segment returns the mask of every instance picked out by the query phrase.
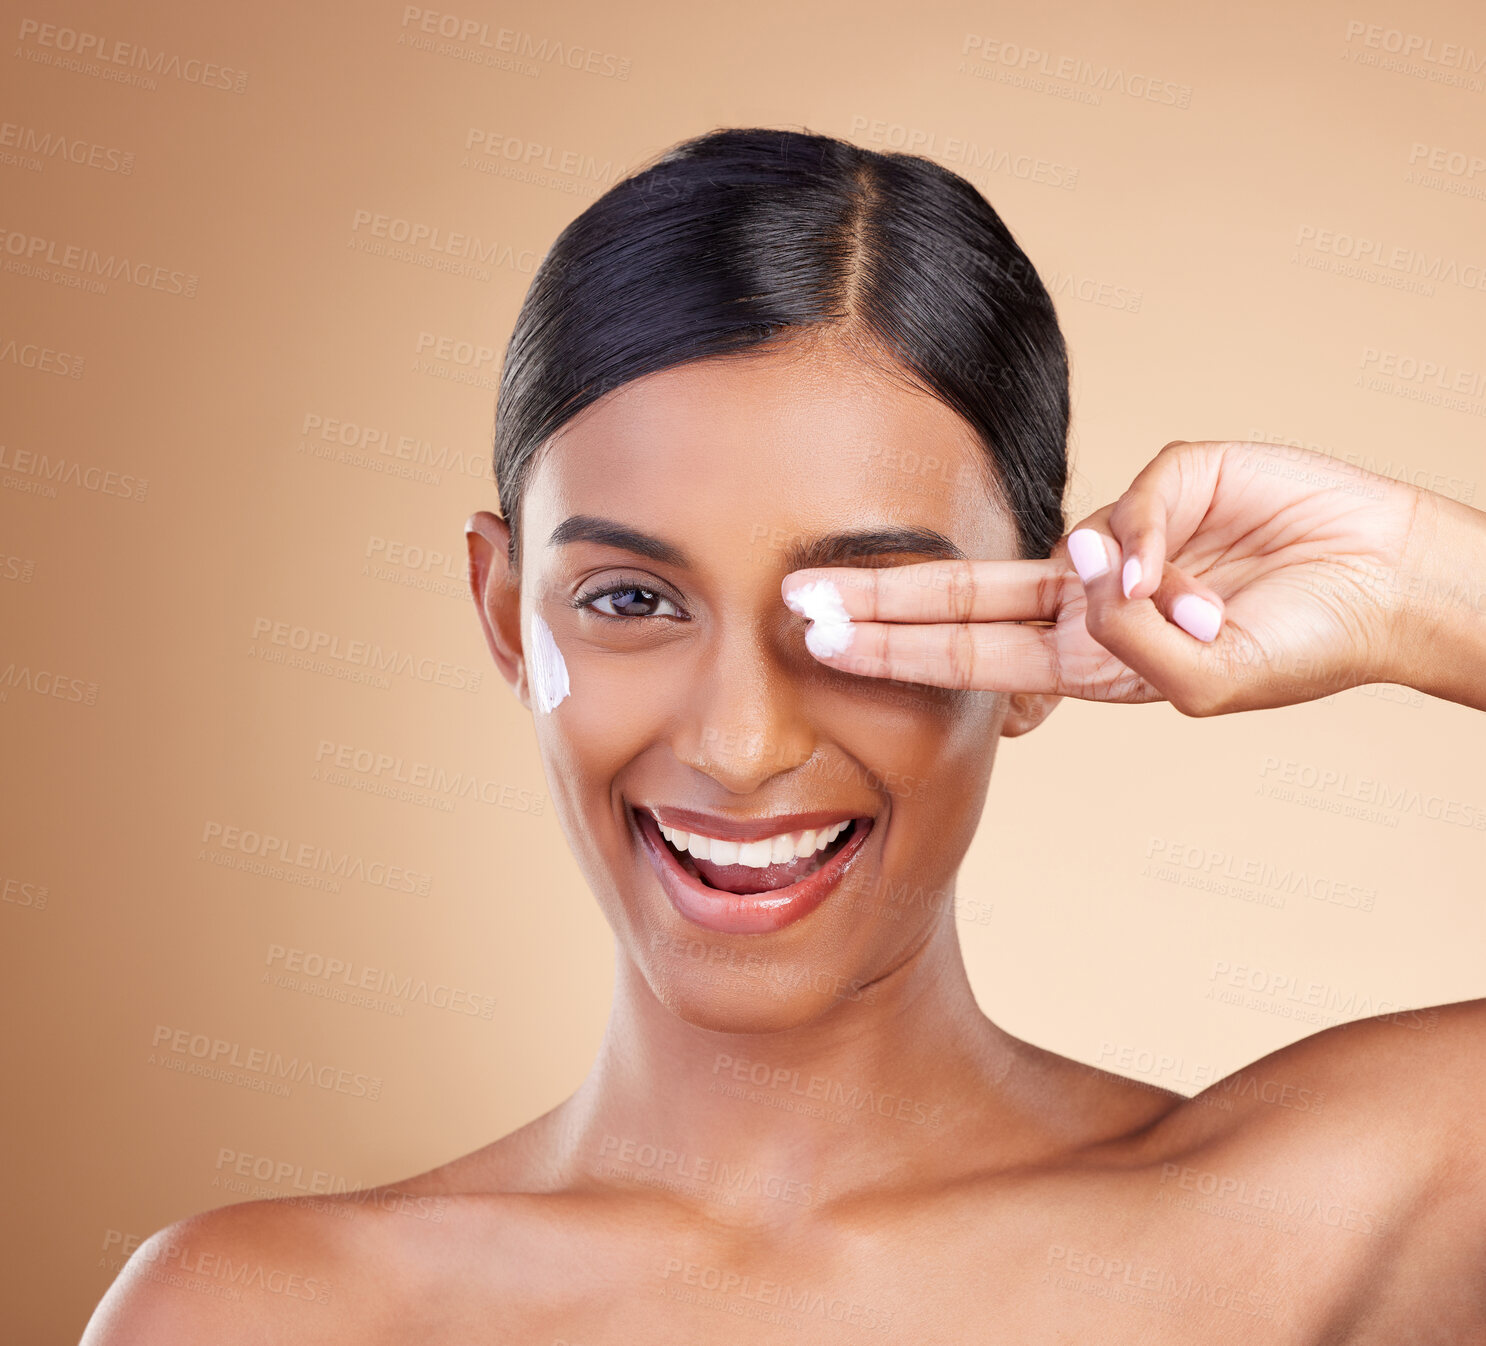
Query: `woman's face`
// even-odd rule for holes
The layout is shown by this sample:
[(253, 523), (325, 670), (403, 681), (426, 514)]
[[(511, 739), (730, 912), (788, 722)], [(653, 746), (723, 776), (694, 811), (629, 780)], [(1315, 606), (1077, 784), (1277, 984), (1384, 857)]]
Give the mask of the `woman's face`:
[[(855, 676), (817, 663), (804, 646), (805, 620), (781, 601), (781, 579), (801, 565), (898, 565), (951, 556), (1007, 560), (1017, 555), (1011, 517), (983, 489), (982, 450), (959, 415), (826, 340), (673, 368), (626, 384), (567, 425), (542, 451), (523, 496), (520, 592), (506, 585), (503, 524), (487, 513), (471, 542), (486, 631), (498, 663), (533, 712), (548, 781), (569, 842), (618, 939), (661, 1003), (692, 1024), (731, 1031), (771, 1031), (803, 1023), (857, 998), (953, 917), (955, 873), (977, 827), (998, 738), (1033, 726), (1052, 703), (986, 692), (958, 692)], [(683, 813), (710, 815), (688, 831), (744, 837), (806, 830), (784, 815), (858, 820), (803, 866), (843, 853), (836, 881), (794, 888), (807, 896), (772, 911), (770, 890), (740, 898), (710, 886), (708, 876), (749, 887), (800, 872), (701, 864), (676, 852), (654, 823)], [(567, 669), (571, 691), (549, 714), (534, 707), (525, 641), (533, 608), (547, 622)]]

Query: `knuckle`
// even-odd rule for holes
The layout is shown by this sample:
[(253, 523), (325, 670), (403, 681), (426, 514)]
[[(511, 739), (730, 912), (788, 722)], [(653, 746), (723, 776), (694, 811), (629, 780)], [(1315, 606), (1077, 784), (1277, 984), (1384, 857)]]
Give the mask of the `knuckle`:
[(974, 609), (977, 589), (976, 577), (973, 564), (968, 559), (954, 563), (947, 575), (947, 602), (951, 620), (958, 623), (968, 621)]
[(973, 686), (976, 661), (975, 641), (970, 627), (962, 624), (954, 628), (954, 636), (950, 645), (950, 669), (951, 685), (959, 690)]
[(880, 660), (884, 673), (890, 677), (897, 677), (897, 654), (894, 648), (895, 634), (895, 623), (884, 623), (881, 631)]
[(1111, 634), (1110, 613), (1105, 605), (1091, 600), (1085, 608), (1084, 621), (1089, 634), (1102, 644), (1106, 642), (1101, 638)]
[(1057, 611), (1065, 579), (1065, 574), (1049, 570), (1038, 578), (1035, 591), (1036, 608), (1038, 612), (1049, 613)]
[(1182, 714), (1192, 718), (1207, 718), (1223, 713), (1227, 699), (1227, 693), (1221, 688), (1204, 679), (1179, 689), (1177, 693), (1168, 697), (1172, 705)]

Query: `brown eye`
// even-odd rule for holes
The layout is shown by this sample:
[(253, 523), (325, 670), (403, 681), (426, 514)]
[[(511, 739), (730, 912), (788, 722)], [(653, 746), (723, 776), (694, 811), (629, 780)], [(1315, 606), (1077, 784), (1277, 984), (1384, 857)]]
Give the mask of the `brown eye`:
[[(641, 587), (624, 587), (608, 590), (592, 599), (591, 604), (595, 610), (607, 616), (620, 617), (644, 617), (662, 615), (677, 615), (674, 603), (655, 592)], [(659, 610), (660, 605), (664, 605), (671, 610), (667, 613)]]

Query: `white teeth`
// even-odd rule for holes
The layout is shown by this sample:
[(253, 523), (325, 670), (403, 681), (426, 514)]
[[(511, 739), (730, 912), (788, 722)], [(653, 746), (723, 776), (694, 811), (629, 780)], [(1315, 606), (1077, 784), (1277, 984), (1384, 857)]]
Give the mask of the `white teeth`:
[(710, 854), (709, 858), (713, 863), (727, 865), (738, 863), (739, 859), (740, 845), (737, 841), (709, 838)]
[(737, 862), (750, 867), (762, 868), (770, 864), (774, 842), (771, 838), (741, 844), (738, 849)]
[(826, 828), (779, 834), (773, 837), (743, 843), (693, 834), (660, 823), (659, 828), (666, 840), (679, 851), (687, 851), (695, 858), (728, 865), (739, 864), (753, 868), (762, 868), (796, 858), (805, 858), (825, 848), (851, 824), (849, 818)]

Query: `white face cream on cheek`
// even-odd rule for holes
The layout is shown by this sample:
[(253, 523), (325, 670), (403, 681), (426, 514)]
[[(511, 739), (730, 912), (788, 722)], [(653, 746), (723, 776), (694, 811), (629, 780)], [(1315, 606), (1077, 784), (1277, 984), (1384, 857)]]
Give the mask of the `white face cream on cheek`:
[(784, 599), (790, 608), (804, 616), (811, 622), (805, 637), (807, 648), (817, 657), (829, 657), (844, 652), (852, 643), (854, 630), (838, 588), (829, 579), (809, 583), (786, 594)]
[(567, 667), (549, 626), (534, 608), (530, 616), (527, 664), (533, 698), (540, 713), (549, 714), (569, 695), (571, 690)]

